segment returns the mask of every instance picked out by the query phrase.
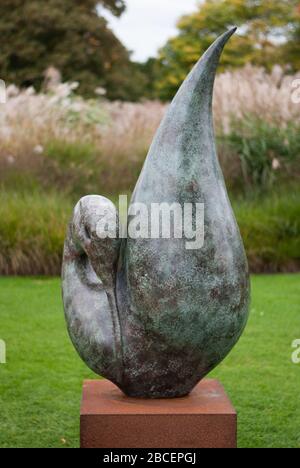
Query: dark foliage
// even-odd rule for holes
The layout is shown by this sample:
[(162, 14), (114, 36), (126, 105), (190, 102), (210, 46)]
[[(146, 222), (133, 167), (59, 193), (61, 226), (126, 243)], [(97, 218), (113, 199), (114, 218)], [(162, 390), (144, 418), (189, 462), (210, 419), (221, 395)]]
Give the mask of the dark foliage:
[(116, 15), (121, 15), (125, 7), (123, 0), (63, 0), (49, 0), (45, 1), (37, 0), (1, 0), (0, 9), (0, 25), (1, 47), (0, 62), (1, 78), (8, 82), (14, 83), (20, 86), (33, 86), (39, 89), (43, 81), (45, 71), (49, 66), (53, 66), (60, 70), (64, 81), (80, 81), (80, 92), (86, 95), (92, 95), (97, 87), (102, 87), (106, 89), (108, 98), (113, 99), (134, 100), (138, 99), (136, 83), (140, 83), (142, 77), (135, 65), (130, 60), (129, 53), (109, 28), (106, 21), (101, 15), (101, 8), (106, 8)]

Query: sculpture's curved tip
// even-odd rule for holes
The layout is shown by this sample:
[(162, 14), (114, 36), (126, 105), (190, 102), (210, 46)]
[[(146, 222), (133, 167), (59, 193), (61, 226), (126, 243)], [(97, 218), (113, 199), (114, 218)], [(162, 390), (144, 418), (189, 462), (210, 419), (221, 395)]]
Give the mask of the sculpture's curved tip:
[(228, 31), (232, 34), (233, 34), (237, 31), (238, 27), (237, 26), (235, 26), (233, 27)]
[(226, 43), (237, 30), (239, 28), (236, 26), (234, 26), (221, 35), (218, 40), (222, 41), (220, 42), (224, 41), (224, 46)]
[[(194, 121), (199, 122), (199, 114), (198, 110), (201, 109), (209, 125), (211, 124), (211, 108), (214, 82), (218, 65), (224, 48), (231, 37), (236, 31), (236, 26), (227, 30), (212, 43), (193, 68), (188, 76), (181, 86), (170, 107), (170, 111), (166, 116), (161, 127), (161, 133), (166, 135), (166, 127), (170, 126), (172, 130), (175, 113), (177, 121), (179, 123), (178, 115), (182, 115), (185, 122), (187, 116), (181, 109), (189, 107), (189, 116), (193, 121), (192, 114), (194, 109)], [(183, 121), (180, 123), (183, 125)]]
[[(191, 136), (193, 134), (193, 141), (197, 140), (199, 147), (205, 145), (205, 140), (211, 153), (210, 157), (213, 161), (216, 157), (215, 143), (213, 137), (212, 103), (214, 82), (221, 55), (226, 44), (238, 28), (234, 27), (225, 32), (213, 42), (192, 69), (175, 96), (160, 126), (149, 151), (146, 162), (133, 196), (132, 202), (137, 200), (136, 196), (138, 192), (139, 201), (143, 200), (146, 193), (146, 187), (150, 191), (152, 201), (154, 196), (152, 188), (154, 181), (158, 175), (154, 176), (148, 168), (151, 161), (165, 160), (166, 155), (171, 154), (178, 156), (178, 166), (175, 165), (170, 184), (174, 184), (174, 180), (178, 180), (176, 170), (182, 163), (183, 159), (193, 160), (197, 166), (197, 152), (182, 151), (182, 147), (190, 148)], [(161, 189), (156, 194), (158, 201), (162, 200), (167, 195), (161, 195), (172, 193), (173, 188), (164, 182)], [(160, 165), (165, 164), (160, 161)]]
[(216, 66), (218, 62), (222, 52), (226, 44), (235, 32), (237, 31), (237, 27), (235, 26), (227, 31), (217, 38), (204, 54), (200, 62), (206, 59), (211, 59), (213, 55), (214, 57), (215, 55), (215, 64)]
[(218, 41), (225, 41), (225, 43), (229, 40), (232, 35), (237, 31), (238, 27), (236, 26), (234, 26), (223, 33), (217, 40)]

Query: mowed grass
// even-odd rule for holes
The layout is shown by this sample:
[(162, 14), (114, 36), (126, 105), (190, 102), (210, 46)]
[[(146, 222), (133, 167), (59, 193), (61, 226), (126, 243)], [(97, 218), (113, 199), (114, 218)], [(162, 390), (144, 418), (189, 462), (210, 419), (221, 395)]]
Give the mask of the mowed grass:
[[(82, 381), (86, 378), (96, 378), (79, 359), (68, 338), (63, 317), (59, 279), (37, 278), (1, 278), (0, 283), (0, 338), (7, 342), (7, 364), (0, 366), (0, 447), (79, 447), (79, 413)], [(300, 366), (292, 363), (292, 342), (300, 337), (300, 275), (277, 275), (273, 276), (253, 276), (252, 281), (252, 302), (250, 319), (243, 337), (229, 356), (210, 376), (220, 379), (238, 412), (239, 418), (238, 438), (240, 447), (300, 447)]]

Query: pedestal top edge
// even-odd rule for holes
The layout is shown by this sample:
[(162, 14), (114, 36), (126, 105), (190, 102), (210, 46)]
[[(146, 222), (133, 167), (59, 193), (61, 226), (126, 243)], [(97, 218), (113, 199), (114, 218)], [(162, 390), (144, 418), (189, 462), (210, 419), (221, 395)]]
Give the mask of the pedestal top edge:
[(198, 384), (188, 396), (180, 398), (168, 399), (147, 399), (127, 397), (121, 390), (108, 380), (103, 379), (101, 380), (85, 380), (83, 384), (83, 393), (80, 416), (89, 415), (150, 415), (197, 415), (201, 414), (210, 415), (229, 415), (236, 416), (236, 412), (223, 387), (218, 380), (212, 379), (204, 379)]

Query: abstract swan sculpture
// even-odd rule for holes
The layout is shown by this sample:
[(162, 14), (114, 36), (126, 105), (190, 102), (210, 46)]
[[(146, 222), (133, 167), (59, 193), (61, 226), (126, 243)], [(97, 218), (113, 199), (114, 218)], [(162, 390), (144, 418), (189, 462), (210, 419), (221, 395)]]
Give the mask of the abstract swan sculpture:
[(128, 396), (155, 398), (177, 397), (187, 395), (202, 378), (225, 358), (238, 340), (246, 324), (248, 316), (250, 293), (248, 267), (243, 245), (227, 194), (216, 152), (212, 114), (212, 99), (215, 74), (223, 48), (235, 29), (231, 29), (216, 40), (189, 74), (170, 106), (153, 141), (131, 201), (149, 206), (153, 203), (204, 203), (204, 245), (198, 249), (186, 249), (186, 239), (173, 236), (169, 239), (155, 238), (121, 239), (117, 236), (101, 238), (96, 228), (105, 211), (106, 219), (118, 219), (116, 207), (106, 198), (98, 196), (83, 197), (76, 205), (65, 243), (63, 266), (63, 298), (67, 325), (71, 339), (80, 356), (94, 372), (112, 381)]

